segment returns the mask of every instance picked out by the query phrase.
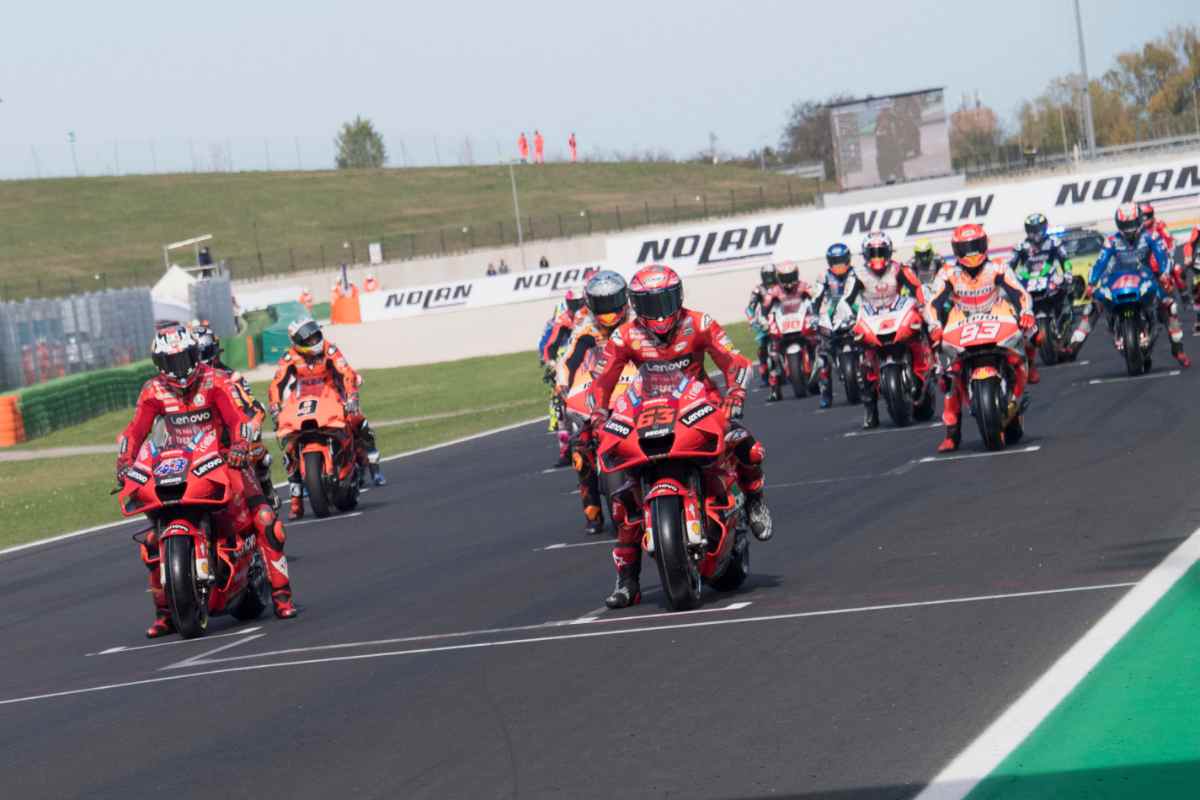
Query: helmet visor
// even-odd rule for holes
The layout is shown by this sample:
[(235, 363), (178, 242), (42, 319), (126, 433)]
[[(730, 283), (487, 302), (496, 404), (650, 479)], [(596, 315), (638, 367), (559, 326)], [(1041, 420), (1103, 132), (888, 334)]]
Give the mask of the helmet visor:
[(292, 339), (297, 348), (304, 352), (311, 352), (318, 348), (323, 342), (323, 336), (319, 324), (312, 320), (309, 320), (300, 326), (293, 335)]
[(580, 297), (570, 297), (566, 299), (566, 307), (570, 312), (574, 313), (580, 310), (584, 304), (584, 298)]
[(1132, 241), (1141, 231), (1143, 224), (1140, 217), (1136, 217), (1128, 220), (1117, 220), (1117, 227), (1119, 232), (1128, 240)]
[(892, 258), (892, 246), (885, 244), (868, 245), (864, 250), (864, 257), (869, 261), (875, 262), (881, 260), (886, 262)]
[(619, 291), (600, 294), (587, 294), (587, 305), (592, 313), (598, 318), (603, 315), (612, 314), (620, 314), (628, 306), (628, 294), (626, 288), (622, 287)]
[(195, 372), (198, 364), (198, 355), (195, 347), (188, 347), (177, 353), (153, 353), (153, 363), (163, 376), (180, 385), (186, 384)]
[(985, 236), (965, 241), (953, 241), (953, 252), (958, 262), (968, 268), (975, 268), (981, 265), (986, 261), (988, 252), (988, 243)]
[(1024, 227), (1027, 235), (1030, 239), (1036, 242), (1041, 242), (1045, 237), (1047, 230), (1047, 223), (1044, 221), (1034, 223), (1026, 223)]
[(682, 309), (682, 285), (678, 284), (650, 292), (639, 292), (631, 294), (631, 303), (638, 316), (648, 320), (669, 318)]
[(799, 282), (798, 271), (792, 269), (791, 271), (781, 272), (778, 275), (779, 282), (782, 287), (789, 288), (794, 288)]

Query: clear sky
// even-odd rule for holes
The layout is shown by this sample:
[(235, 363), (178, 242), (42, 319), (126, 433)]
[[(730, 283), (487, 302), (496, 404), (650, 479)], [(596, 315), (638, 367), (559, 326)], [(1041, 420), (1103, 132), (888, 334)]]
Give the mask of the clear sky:
[[(576, 130), (583, 153), (662, 149), (683, 157), (706, 147), (710, 129), (724, 150), (741, 151), (776, 142), (790, 102), (845, 91), (858, 96), (945, 85), (948, 105), (974, 92), (1010, 121), (1020, 100), (1040, 92), (1051, 77), (1077, 68), (1072, 0), (861, 0), (857, 3), (755, 0), (717, 3), (703, 0), (463, 2), (219, 0), (200, 2), (13, 2), (5, 7), (0, 35), (0, 177), (71, 170), (66, 131), (75, 130), (84, 172), (163, 168), (191, 159), (202, 167), (228, 149), (237, 167), (330, 165), (332, 136), (341, 122), (360, 112), (384, 133), (394, 163), (459, 163), (467, 154), (478, 163), (511, 157), (517, 132), (541, 128), (550, 157), (565, 150), (566, 134)], [(1082, 0), (1090, 70), (1096, 75), (1109, 66), (1116, 52), (1133, 47), (1177, 24), (1200, 22), (1198, 0)]]

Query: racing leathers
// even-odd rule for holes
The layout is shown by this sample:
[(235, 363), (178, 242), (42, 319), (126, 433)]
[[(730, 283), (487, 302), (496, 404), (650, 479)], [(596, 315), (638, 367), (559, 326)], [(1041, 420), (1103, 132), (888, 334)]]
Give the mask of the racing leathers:
[[(134, 417), (118, 439), (117, 473), (119, 480), (130, 469), (158, 417), (164, 420), (168, 447), (183, 447), (199, 434), (215, 433), (229, 454), (238, 453), (243, 466), (235, 467), (235, 460), (227, 456), (232, 501), (220, 513), (231, 528), (249, 514), (255, 533), (255, 541), (266, 567), (277, 617), (295, 616), (284, 546), (286, 537), (283, 525), (246, 462), (254, 436), (255, 424), (243, 415), (235, 398), (236, 390), (228, 376), (208, 365), (197, 365), (199, 373), (183, 397), (158, 375), (146, 382), (139, 395)], [(150, 529), (141, 543), (141, 556), (149, 571), (149, 585), (157, 619), (147, 632), (147, 637), (154, 638), (174, 631), (159, 568), (160, 554), (157, 533)]]
[[(1038, 241), (1027, 238), (1015, 246), (1007, 264), (1008, 268), (1016, 275), (1021, 268), (1030, 276), (1039, 276), (1046, 264), (1057, 265), (1062, 279), (1069, 284), (1072, 275), (1071, 266), (1064, 248), (1058, 241), (1047, 236)], [(1029, 365), (1027, 382), (1035, 384), (1041, 380), (1036, 366), (1037, 352), (1032, 340), (1026, 340), (1026, 355)]]
[(788, 287), (781, 283), (770, 288), (766, 295), (762, 310), (763, 319), (768, 331), (767, 343), (769, 360), (768, 383), (770, 388), (769, 401), (779, 399), (780, 385), (784, 379), (783, 364), (783, 355), (778, 351), (779, 339), (770, 335), (771, 313), (775, 306), (790, 299), (811, 299), (813, 292), (806, 282), (800, 281)]
[[(1136, 253), (1139, 262), (1154, 274), (1158, 283), (1160, 319), (1165, 316), (1173, 355), (1183, 367), (1190, 366), (1190, 360), (1183, 350), (1182, 325), (1173, 292), (1177, 284), (1171, 263), (1171, 257), (1162, 239), (1155, 234), (1143, 231), (1132, 244), (1118, 232), (1109, 236), (1101, 253), (1092, 268), (1088, 281), (1090, 292), (1104, 276), (1118, 254)], [(1101, 311), (1100, 303), (1093, 301), (1074, 332), (1071, 341), (1072, 352), (1077, 354), (1090, 334)]]
[(269, 452), (261, 440), (261, 434), (267, 415), (267, 411), (260, 401), (254, 397), (249, 382), (239, 373), (224, 364), (217, 358), (212, 363), (214, 370), (228, 381), (234, 401), (243, 415), (252, 425), (252, 438), (250, 456), (256, 478), (272, 507), (279, 511), (279, 498), (274, 488), (271, 473), (272, 460)]
[(758, 364), (757, 368), (760, 380), (764, 383), (768, 383), (768, 356), (769, 334), (765, 314), (765, 309), (768, 303), (768, 297), (774, 287), (761, 283), (752, 290), (749, 303), (745, 310), (745, 315), (755, 336), (757, 347)]
[[(661, 339), (635, 319), (620, 326), (611, 336), (597, 365), (589, 396), (594, 425), (607, 416), (608, 402), (626, 364), (661, 364), (680, 369), (685, 375), (703, 382), (717, 401), (725, 408), (731, 421), (726, 437), (727, 446), (732, 447), (738, 466), (738, 483), (746, 495), (752, 531), (762, 540), (771, 536), (769, 513), (757, 514), (756, 509), (766, 510), (762, 495), (764, 480), (762, 465), (765, 450), (748, 429), (734, 420), (740, 415), (752, 366), (737, 350), (721, 326), (706, 314), (684, 308), (672, 332)], [(612, 509), (618, 537), (612, 555), (618, 576), (618, 592), (623, 582), (637, 584), (641, 563), (640, 541), (643, 527), (641, 489), (632, 482), (612, 497)], [(723, 401), (718, 401), (720, 392), (705, 370), (705, 354), (710, 355), (724, 376), (726, 390)], [(756, 527), (756, 517), (767, 520)], [(637, 602), (636, 593), (629, 602)]]
[[(555, 394), (563, 403), (575, 382), (579, 371), (583, 366), (589, 351), (598, 346), (602, 347), (607, 343), (611, 331), (600, 325), (588, 309), (583, 307), (578, 313), (570, 339), (561, 349), (556, 371)], [(603, 532), (603, 515), (598, 471), (596, 462), (595, 441), (589, 424), (572, 441), (568, 435), (570, 446), (570, 460), (577, 474), (580, 497), (589, 533), (597, 534)]]
[[(359, 387), (362, 380), (349, 364), (342, 352), (332, 342), (322, 341), (320, 353), (305, 355), (293, 347), (281, 358), (276, 372), (269, 385), (268, 393), (269, 409), (272, 416), (276, 417), (282, 409), (285, 393), (292, 384), (320, 380), (333, 388), (343, 401), (347, 422), (354, 435), (360, 469), (369, 471), (377, 483), (381, 483), (382, 474), (379, 470), (379, 457), (374, 434), (361, 410), (359, 402)], [(296, 449), (297, 442), (293, 440), (284, 446), (285, 469), (288, 473), (292, 519), (303, 517), (303, 488), (301, 480), (300, 459)]]
[[(857, 279), (852, 269), (839, 277), (829, 269), (817, 284), (813, 310), (818, 319), (823, 312), (832, 322), (839, 304), (849, 293), (854, 291), (853, 286)], [(819, 383), (822, 407), (827, 407), (832, 404), (832, 366), (835, 362), (831, 337), (821, 336), (819, 378)]]
[[(852, 305), (864, 301), (876, 308), (887, 308), (902, 294), (914, 297), (927, 329), (932, 329), (934, 323), (926, 304), (926, 295), (923, 287), (913, 270), (893, 260), (889, 262), (885, 270), (877, 272), (867, 267), (861, 267), (855, 271), (855, 281), (845, 294), (845, 300)], [(864, 428), (878, 427), (879, 373), (878, 353), (868, 347), (862, 357), (863, 378)], [(923, 336), (910, 339), (909, 344), (915, 374), (926, 377), (932, 364), (932, 354), (927, 338)]]
[(1196, 275), (1197, 263), (1197, 256), (1200, 252), (1200, 224), (1193, 228), (1188, 239), (1183, 246), (1183, 262), (1182, 266), (1191, 269), (1193, 274), (1193, 285), (1192, 289), (1193, 309), (1196, 313), (1196, 318), (1194, 330), (1194, 335), (1200, 335), (1200, 277)]
[[(544, 371), (543, 380), (548, 384), (553, 385), (555, 374), (555, 365), (558, 359), (560, 350), (569, 339), (574, 325), (576, 312), (571, 310), (564, 299), (557, 304), (551, 319), (547, 322), (539, 343), (539, 358)], [(549, 407), (548, 431), (558, 430), (560, 426), (560, 408), (556, 396), (552, 392)], [(559, 466), (565, 466), (567, 455), (566, 432), (559, 430)]]
[[(927, 303), (927, 311), (933, 322), (932, 337), (935, 344), (940, 343), (942, 329), (955, 306), (961, 307), (966, 314), (986, 313), (1001, 299), (1006, 299), (1019, 316), (1019, 324), (1029, 338), (1035, 335), (1036, 326), (1031, 299), (1011, 269), (986, 260), (974, 275), (960, 265), (947, 265), (936, 275)], [(942, 374), (942, 387), (944, 398), (942, 419), (946, 427), (946, 437), (938, 450), (956, 450), (961, 439), (961, 410), (968, 401), (967, 381), (963, 378), (961, 360), (955, 359)], [(1027, 358), (1010, 352), (1007, 361), (1014, 371), (1013, 402), (1021, 404), (1027, 379)]]

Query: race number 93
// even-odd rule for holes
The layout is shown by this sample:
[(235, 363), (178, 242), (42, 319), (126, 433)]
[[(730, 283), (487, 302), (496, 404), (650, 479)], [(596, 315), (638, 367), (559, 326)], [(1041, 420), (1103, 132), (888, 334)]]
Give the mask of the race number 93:
[(982, 322), (974, 322), (964, 325), (960, 337), (960, 344), (967, 345), (979, 339), (990, 340), (994, 339), (998, 335), (1000, 328), (1000, 323), (993, 321), (986, 321)]

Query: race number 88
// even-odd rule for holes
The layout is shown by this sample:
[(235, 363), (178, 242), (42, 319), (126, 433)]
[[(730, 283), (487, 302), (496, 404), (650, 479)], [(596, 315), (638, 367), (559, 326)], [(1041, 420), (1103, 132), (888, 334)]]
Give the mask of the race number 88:
[(993, 321), (986, 321), (977, 323), (972, 322), (964, 325), (960, 337), (960, 344), (967, 345), (980, 338), (987, 339), (994, 339), (1000, 331), (1000, 323)]

